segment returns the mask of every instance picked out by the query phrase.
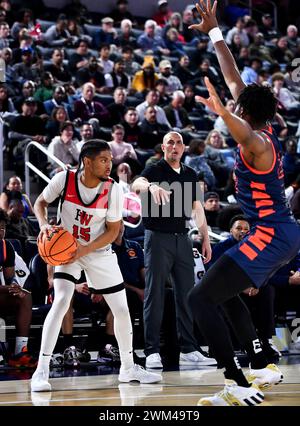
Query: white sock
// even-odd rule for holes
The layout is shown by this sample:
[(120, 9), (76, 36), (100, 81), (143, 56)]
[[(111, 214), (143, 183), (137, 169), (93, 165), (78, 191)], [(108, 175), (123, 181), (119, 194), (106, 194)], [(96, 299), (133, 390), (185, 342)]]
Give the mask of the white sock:
[(49, 376), (49, 370), (51, 355), (40, 353), (37, 367), (36, 372), (44, 371), (47, 376)]
[(131, 368), (134, 366), (132, 342), (132, 326), (129, 312), (127, 302), (126, 294), (125, 289), (116, 293), (107, 294), (103, 295), (105, 299), (111, 310), (114, 317), (114, 330), (116, 338), (119, 348), (121, 363), (121, 367), (126, 370)]
[(16, 338), (15, 345), (15, 355), (21, 353), (23, 348), (27, 346), (28, 341), (28, 337), (17, 336)]

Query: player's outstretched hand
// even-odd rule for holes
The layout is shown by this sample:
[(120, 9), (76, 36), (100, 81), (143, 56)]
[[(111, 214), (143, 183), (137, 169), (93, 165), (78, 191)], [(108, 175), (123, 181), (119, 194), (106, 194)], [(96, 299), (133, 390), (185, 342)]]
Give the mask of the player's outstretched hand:
[(193, 24), (189, 26), (189, 29), (197, 30), (202, 32), (208, 34), (210, 30), (216, 27), (218, 27), (218, 22), (216, 18), (217, 1), (216, 0), (211, 8), (211, 0), (200, 0), (199, 3), (196, 3), (196, 7), (199, 14), (201, 18), (201, 22), (198, 24)]
[(216, 90), (209, 80), (209, 78), (208, 77), (204, 77), (204, 79), (207, 89), (209, 93), (209, 98), (204, 98), (200, 96), (195, 96), (195, 98), (196, 102), (200, 102), (202, 103), (215, 113), (222, 116), (222, 114), (226, 113), (227, 111), (217, 93)]

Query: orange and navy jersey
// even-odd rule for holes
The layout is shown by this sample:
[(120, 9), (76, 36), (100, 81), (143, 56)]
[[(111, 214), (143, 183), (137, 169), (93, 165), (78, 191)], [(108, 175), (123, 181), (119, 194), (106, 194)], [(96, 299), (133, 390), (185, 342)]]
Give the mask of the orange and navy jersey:
[(262, 130), (261, 135), (271, 141), (273, 149), (273, 162), (271, 168), (266, 171), (259, 171), (252, 168), (245, 159), (241, 151), (240, 147), (238, 147), (234, 172), (236, 189), (236, 193), (237, 199), (244, 213), (251, 222), (262, 221), (268, 223), (290, 223), (295, 221), (286, 201), (284, 183), (284, 174), (282, 164), (282, 152), (280, 144), (277, 138), (273, 133), (271, 127), (267, 130)]

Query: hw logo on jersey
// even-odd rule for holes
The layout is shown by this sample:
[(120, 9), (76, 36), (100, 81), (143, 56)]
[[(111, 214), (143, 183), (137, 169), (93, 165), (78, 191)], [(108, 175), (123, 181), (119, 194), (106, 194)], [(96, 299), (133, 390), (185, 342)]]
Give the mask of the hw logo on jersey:
[(91, 241), (90, 240), (90, 227), (88, 227), (92, 218), (93, 218), (93, 215), (89, 214), (86, 213), (86, 212), (76, 208), (76, 212), (75, 221), (79, 221), (81, 226), (75, 225), (73, 225), (73, 236), (77, 239), (82, 239), (87, 242)]
[[(257, 226), (255, 233), (248, 238), (247, 241), (240, 246), (239, 249), (248, 259), (253, 260), (258, 256), (259, 252), (264, 250), (271, 242), (273, 238), (275, 233), (274, 228), (265, 227), (261, 226)], [(249, 241), (255, 248), (253, 249), (248, 243)]]

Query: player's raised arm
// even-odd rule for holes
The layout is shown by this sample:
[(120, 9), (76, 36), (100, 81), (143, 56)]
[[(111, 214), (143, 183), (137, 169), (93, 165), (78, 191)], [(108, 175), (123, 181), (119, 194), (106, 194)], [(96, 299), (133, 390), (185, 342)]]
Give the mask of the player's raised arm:
[(201, 17), (201, 24), (194, 24), (189, 27), (191, 29), (196, 29), (209, 35), (210, 38), (214, 45), (223, 76), (228, 87), (234, 99), (237, 100), (242, 90), (244, 89), (245, 85), (242, 80), (236, 62), (223, 38), (220, 28), (218, 26), (218, 22), (216, 18), (217, 1), (215, 1), (211, 7), (211, 0), (200, 0), (196, 6), (197, 10)]

